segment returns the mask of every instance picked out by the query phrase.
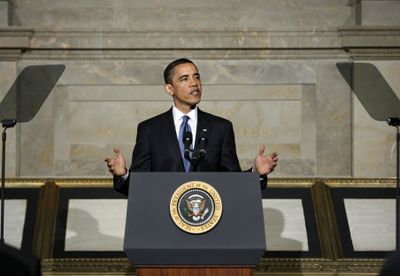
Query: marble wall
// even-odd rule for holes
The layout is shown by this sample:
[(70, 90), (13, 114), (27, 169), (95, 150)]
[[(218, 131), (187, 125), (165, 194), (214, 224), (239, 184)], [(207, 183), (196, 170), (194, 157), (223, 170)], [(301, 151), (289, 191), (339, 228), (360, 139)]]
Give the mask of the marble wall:
[(11, 18), (0, 20), (0, 95), (4, 95), (19, 72), (26, 66), (37, 64), (66, 64), (66, 69), (53, 91), (33, 120), (8, 130), (7, 151), (7, 177), (109, 177), (102, 158), (111, 154), (114, 145), (121, 148), (129, 164), (138, 122), (171, 107), (171, 100), (163, 91), (162, 71), (168, 62), (178, 57), (188, 57), (195, 61), (202, 75), (204, 96), (199, 108), (229, 118), (234, 124), (238, 153), (243, 169), (249, 167), (261, 143), (266, 144), (267, 150), (280, 152), (280, 164), (272, 177), (395, 177), (395, 129), (370, 118), (335, 66), (337, 62), (346, 61), (369, 62), (377, 67), (400, 98), (400, 49), (400, 1), (267, 0), (193, 1), (152, 1), (104, 0), (88, 1), (12, 0), (0, 2), (0, 15), (8, 14)]

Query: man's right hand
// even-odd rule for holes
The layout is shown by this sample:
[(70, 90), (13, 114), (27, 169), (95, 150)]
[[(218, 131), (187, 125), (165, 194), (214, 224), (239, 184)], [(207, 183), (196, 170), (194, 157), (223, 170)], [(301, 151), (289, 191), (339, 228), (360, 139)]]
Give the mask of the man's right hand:
[(126, 175), (127, 171), (125, 159), (124, 158), (120, 152), (120, 148), (116, 147), (114, 148), (113, 149), (115, 154), (115, 158), (107, 157), (104, 160), (107, 164), (108, 169), (110, 173), (114, 176), (122, 176)]

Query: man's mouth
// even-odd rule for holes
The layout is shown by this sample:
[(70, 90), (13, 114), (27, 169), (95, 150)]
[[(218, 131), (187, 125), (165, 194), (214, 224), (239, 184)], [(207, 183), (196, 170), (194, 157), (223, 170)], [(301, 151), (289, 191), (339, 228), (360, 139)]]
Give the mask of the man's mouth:
[(201, 95), (201, 92), (198, 90), (194, 90), (190, 92), (190, 95), (197, 96)]

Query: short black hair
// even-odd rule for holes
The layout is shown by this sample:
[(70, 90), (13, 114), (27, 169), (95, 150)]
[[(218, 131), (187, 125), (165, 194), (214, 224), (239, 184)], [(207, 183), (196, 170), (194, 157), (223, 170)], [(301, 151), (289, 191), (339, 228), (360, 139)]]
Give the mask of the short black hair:
[(182, 58), (175, 60), (168, 64), (164, 71), (164, 78), (165, 84), (171, 84), (172, 82), (172, 77), (174, 73), (175, 67), (179, 65), (188, 63), (193, 64), (197, 69), (197, 66), (190, 60), (186, 58)]

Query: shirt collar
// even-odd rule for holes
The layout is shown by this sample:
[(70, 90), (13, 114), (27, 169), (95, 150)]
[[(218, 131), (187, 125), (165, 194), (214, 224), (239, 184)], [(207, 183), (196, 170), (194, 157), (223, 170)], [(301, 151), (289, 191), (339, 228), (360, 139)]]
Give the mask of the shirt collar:
[(174, 121), (176, 126), (184, 115), (188, 116), (193, 122), (197, 122), (198, 112), (198, 108), (197, 106), (189, 112), (190, 113), (185, 114), (175, 107), (175, 105), (174, 104), (172, 109), (173, 113), (173, 115)]

